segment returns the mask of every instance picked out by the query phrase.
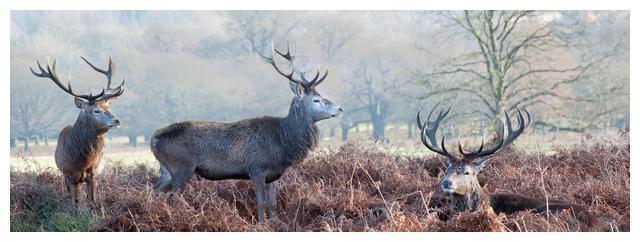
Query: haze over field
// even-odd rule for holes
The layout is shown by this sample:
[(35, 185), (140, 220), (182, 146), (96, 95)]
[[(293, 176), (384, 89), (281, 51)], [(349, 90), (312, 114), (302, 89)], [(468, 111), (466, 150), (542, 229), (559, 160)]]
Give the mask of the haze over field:
[[(481, 40), (489, 38), (480, 29), (488, 21), (503, 29), (502, 43), (500, 51), (482, 50), (470, 27), (461, 21), (467, 16), (462, 12), (417, 11), (11, 11), (11, 138), (19, 140), (48, 137), (55, 138), (61, 129), (75, 120), (77, 112), (72, 99), (48, 80), (32, 76), (28, 67), (35, 67), (37, 61), (57, 60), (57, 72), (64, 79), (70, 78), (75, 91), (97, 93), (105, 84), (104, 77), (90, 69), (79, 57), (83, 56), (100, 66), (105, 66), (110, 56), (116, 64), (115, 81), (127, 77), (127, 90), (111, 109), (123, 120), (123, 128), (109, 132), (111, 136), (148, 137), (157, 128), (186, 119), (232, 121), (260, 115), (282, 116), (286, 114), (291, 96), (287, 82), (259, 57), (258, 51), (270, 55), (271, 40), (277, 49), (284, 49), (288, 41), (297, 55), (297, 65), (300, 70), (330, 69), (328, 78), (318, 90), (346, 110), (343, 117), (319, 123), (324, 138), (349, 139), (348, 132), (367, 132), (358, 138), (401, 140), (415, 137), (414, 115), (418, 109), (428, 109), (441, 99), (455, 108), (450, 124), (467, 129), (477, 135), (482, 127), (491, 133), (490, 122), (497, 110), (525, 107), (535, 114), (537, 130), (594, 131), (629, 127), (629, 11), (589, 11), (495, 12), (490, 20), (478, 12), (471, 12), (469, 17)], [(496, 54), (502, 72), (485, 68), (486, 58), (481, 53)], [(518, 18), (513, 25), (501, 25), (501, 21)], [(386, 132), (391, 126), (397, 128), (393, 136)], [(498, 79), (506, 83), (499, 87)]]

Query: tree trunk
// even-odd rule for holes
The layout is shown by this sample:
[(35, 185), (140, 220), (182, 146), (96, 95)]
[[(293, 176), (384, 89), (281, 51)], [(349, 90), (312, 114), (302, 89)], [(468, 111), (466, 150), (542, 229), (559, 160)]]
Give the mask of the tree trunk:
[(24, 152), (28, 152), (30, 151), (29, 142), (29, 137), (24, 137), (24, 146), (23, 148)]
[(152, 134), (147, 132), (143, 137), (144, 137), (144, 141), (145, 143), (149, 143), (150, 141), (151, 135)]
[(10, 148), (14, 148), (16, 147), (16, 143), (17, 143), (15, 138), (11, 137), (10, 140)]
[(34, 145), (39, 146), (40, 142), (40, 136), (38, 135), (34, 135), (35, 142)]
[(47, 146), (49, 145), (48, 133), (45, 129), (45, 131), (43, 131), (43, 135), (44, 145)]
[(129, 134), (128, 137), (129, 141), (129, 145), (132, 147), (137, 147), (137, 135), (135, 134)]
[(341, 131), (342, 141), (346, 141), (348, 140), (349, 132), (349, 125), (341, 125)]
[(408, 130), (407, 135), (407, 139), (412, 140), (414, 139), (413, 128), (412, 129), (413, 123), (414, 122), (408, 121), (407, 124), (408, 124), (407, 127)]
[(373, 128), (373, 135), (374, 140), (380, 140), (385, 138), (385, 128), (386, 124), (383, 118), (376, 118), (372, 120)]
[(490, 138), (493, 140), (493, 138), (496, 138), (497, 139), (499, 135), (499, 129), (501, 124), (503, 124), (502, 120), (502, 116), (501, 112), (502, 108), (498, 107), (497, 110), (499, 110), (495, 113), (493, 113), (494, 117), (494, 119), (490, 121), (490, 129), (491, 127), (493, 132), (487, 133), (489, 134), (493, 133), (493, 137), (489, 137)]
[(329, 137), (332, 138), (336, 136), (336, 128), (335, 126), (331, 126), (330, 131)]

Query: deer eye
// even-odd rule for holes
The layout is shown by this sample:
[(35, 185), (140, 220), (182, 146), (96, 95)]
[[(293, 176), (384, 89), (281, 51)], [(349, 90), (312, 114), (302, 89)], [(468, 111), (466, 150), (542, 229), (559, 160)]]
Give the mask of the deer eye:
[(93, 113), (97, 114), (101, 112), (99, 111), (101, 110), (95, 109), (94, 108)]
[(321, 101), (318, 99), (314, 99), (313, 102), (318, 103)]
[(467, 171), (463, 173), (465, 174), (463, 175), (469, 175), (471, 173)]

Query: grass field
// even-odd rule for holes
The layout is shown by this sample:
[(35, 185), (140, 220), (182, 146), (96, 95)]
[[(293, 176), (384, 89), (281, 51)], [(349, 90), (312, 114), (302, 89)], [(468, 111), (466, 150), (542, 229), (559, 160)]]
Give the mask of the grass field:
[(336, 145), (326, 142), (302, 164), (291, 168), (278, 182), (278, 218), (261, 225), (255, 221), (256, 206), (252, 187), (248, 181), (232, 180), (214, 182), (197, 178), (192, 180), (172, 205), (167, 204), (165, 195), (153, 193), (152, 187), (157, 178), (157, 163), (143, 144), (137, 149), (115, 147), (107, 149), (98, 179), (98, 209), (92, 212), (88, 211), (86, 201), (82, 200), (80, 208), (73, 207), (63, 193), (62, 178), (51, 157), (44, 152), (32, 156), (16, 153), (11, 157), (11, 202), (10, 215), (11, 231), (582, 231), (587, 230), (610, 231), (629, 231), (629, 167), (630, 163), (628, 136), (610, 136), (606, 139), (597, 137), (566, 138), (574, 144), (561, 140), (551, 141), (538, 137), (519, 140), (516, 149), (511, 149), (495, 158), (488, 170), (478, 177), (489, 192), (505, 191), (522, 193), (526, 195), (562, 199), (587, 206), (602, 222), (597, 228), (586, 229), (568, 212), (548, 216), (522, 212), (510, 215), (496, 214), (488, 207), (472, 213), (462, 213), (452, 217), (447, 216), (447, 199), (438, 187), (442, 177), (443, 161), (415, 142), (402, 142), (386, 145), (362, 141)]

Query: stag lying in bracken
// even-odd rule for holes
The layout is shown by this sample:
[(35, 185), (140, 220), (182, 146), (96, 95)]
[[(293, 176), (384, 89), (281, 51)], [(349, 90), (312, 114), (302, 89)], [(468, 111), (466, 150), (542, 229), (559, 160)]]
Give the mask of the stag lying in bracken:
[(66, 189), (71, 195), (76, 204), (78, 204), (79, 183), (87, 182), (87, 196), (92, 209), (94, 205), (96, 192), (96, 183), (95, 176), (103, 154), (104, 140), (104, 134), (111, 128), (117, 127), (122, 123), (110, 111), (110, 107), (114, 100), (124, 92), (124, 81), (117, 87), (111, 89), (111, 79), (114, 67), (110, 58), (108, 70), (98, 68), (85, 59), (81, 57), (89, 66), (107, 77), (107, 88), (102, 90), (98, 95), (80, 95), (73, 92), (69, 82), (66, 87), (60, 82), (55, 69), (55, 59), (51, 67), (48, 63), (45, 69), (37, 62), (40, 73), (36, 73), (33, 69), (29, 68), (34, 76), (51, 79), (62, 90), (74, 97), (75, 104), (80, 111), (75, 123), (66, 127), (60, 132), (54, 156), (57, 168), (63, 173)]
[(598, 219), (593, 216), (586, 207), (561, 200), (529, 197), (521, 194), (513, 193), (487, 193), (479, 183), (477, 176), (488, 165), (490, 160), (495, 154), (509, 146), (514, 140), (522, 134), (525, 129), (531, 122), (531, 115), (525, 108), (526, 120), (521, 111), (517, 112), (518, 127), (513, 129), (510, 116), (505, 112), (505, 118), (507, 130), (505, 139), (505, 122), (501, 121), (499, 126), (497, 140), (493, 146), (485, 149), (484, 137), (478, 150), (466, 153), (459, 141), (458, 150), (462, 158), (451, 155), (446, 149), (444, 134), (439, 144), (436, 138), (436, 133), (441, 121), (448, 115), (450, 108), (445, 111), (441, 110), (435, 120), (431, 122), (431, 117), (437, 106), (427, 116), (427, 121), (423, 123), (420, 118), (420, 111), (417, 115), (418, 126), (421, 130), (421, 139), (424, 145), (432, 151), (445, 157), (447, 161), (447, 165), (441, 187), (442, 191), (449, 195), (449, 210), (450, 214), (466, 211), (474, 211), (483, 203), (489, 204), (497, 214), (501, 212), (508, 214), (520, 211), (531, 210), (537, 213), (545, 213), (549, 212), (556, 213), (568, 209), (585, 225), (587, 230), (595, 229), (599, 223)]
[[(192, 177), (194, 173), (208, 180), (237, 179), (250, 179), (254, 187), (258, 209), (258, 221), (264, 222), (265, 200), (268, 204), (269, 215), (272, 219), (275, 215), (276, 192), (274, 182), (280, 178), (288, 167), (302, 162), (311, 150), (318, 145), (318, 130), (315, 122), (338, 116), (342, 113), (343, 109), (326, 99), (316, 91), (316, 87), (326, 78), (328, 70), (321, 78), (319, 70), (313, 79), (307, 80), (304, 74), (294, 69), (294, 58), (289, 51), (282, 53), (272, 48), (272, 58), (262, 57), (275, 68), (279, 74), (287, 78), (294, 96), (291, 102), (288, 115), (284, 117), (259, 117), (228, 123), (204, 121), (186, 121), (172, 124), (164, 128), (158, 129), (152, 136), (150, 144), (153, 153), (160, 164), (161, 177), (154, 186), (155, 190), (172, 194), (183, 187)], [(287, 61), (291, 69), (289, 73), (278, 68), (275, 60), (276, 53)], [(297, 72), (299, 78), (293, 78)]]

